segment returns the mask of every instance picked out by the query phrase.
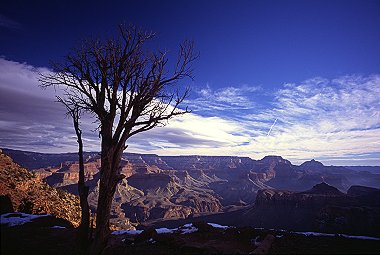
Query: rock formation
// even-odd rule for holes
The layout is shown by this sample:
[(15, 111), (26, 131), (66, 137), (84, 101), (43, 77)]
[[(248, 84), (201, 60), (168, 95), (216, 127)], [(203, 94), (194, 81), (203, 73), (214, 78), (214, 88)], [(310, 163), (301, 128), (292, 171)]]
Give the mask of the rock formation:
[(360, 235), (375, 235), (380, 236), (380, 232), (378, 228), (380, 221), (380, 189), (356, 186), (351, 187), (348, 193), (346, 194), (331, 186), (325, 183), (321, 183), (316, 185), (310, 190), (302, 192), (297, 192), (274, 190), (259, 190), (254, 206), (245, 214), (249, 215), (245, 221), (246, 224), (255, 224), (255, 226), (270, 228), (277, 228), (301, 231), (310, 231), (353, 234)]
[(0, 195), (8, 196), (10, 199), (14, 210), (17, 211), (36, 214), (51, 214), (63, 219), (70, 221), (73, 225), (77, 226), (80, 221), (80, 214), (79, 199), (73, 195), (51, 187), (36, 177), (30, 172), (12, 161), (10, 157), (1, 152), (0, 153)]
[[(302, 198), (305, 202), (318, 195), (322, 204), (325, 195), (318, 194), (319, 190), (326, 191), (324, 185), (311, 188), (316, 184), (325, 182), (332, 186), (336, 187), (338, 191), (331, 189), (332, 194), (326, 194), (329, 198), (335, 191), (337, 199), (353, 185), (380, 187), (380, 174), (351, 170), (344, 167), (326, 166), (315, 160), (308, 161), (298, 166), (279, 156), (267, 156), (260, 160), (254, 160), (247, 157), (215, 156), (160, 156), (152, 154), (143, 154), (125, 153), (120, 164), (121, 171), (126, 177), (117, 187), (112, 208), (112, 220), (123, 225), (137, 224), (146, 221), (153, 221), (163, 219), (189, 218), (201, 215), (225, 212), (254, 204), (257, 195), (257, 203), (265, 203), (262, 197), (272, 197), (271, 192), (277, 204), (284, 199)], [(27, 167), (40, 179), (55, 187), (59, 187), (71, 193), (77, 194), (78, 168), (76, 161), (77, 157), (76, 153), (49, 154), (26, 152), (5, 149), (4, 151), (22, 165)], [(87, 183), (90, 188), (89, 200), (92, 209), (96, 208), (100, 162), (98, 153), (85, 152), (85, 168)], [(288, 191), (273, 191), (275, 190), (289, 190), (295, 193), (304, 193), (290, 196)]]

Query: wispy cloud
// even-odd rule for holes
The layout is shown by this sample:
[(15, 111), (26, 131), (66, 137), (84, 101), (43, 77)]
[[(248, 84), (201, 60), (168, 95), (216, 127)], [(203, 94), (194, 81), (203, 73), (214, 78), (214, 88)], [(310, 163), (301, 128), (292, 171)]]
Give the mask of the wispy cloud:
[(230, 111), (246, 109), (252, 109), (257, 105), (250, 98), (251, 95), (262, 89), (260, 86), (250, 86), (246, 85), (238, 86), (233, 86), (225, 87), (220, 89), (214, 90), (208, 85), (204, 86), (206, 87), (196, 90), (196, 97), (186, 101), (185, 103), (195, 112), (201, 111), (205, 112), (215, 113), (223, 111)]
[[(53, 89), (48, 89), (42, 90), (38, 85), (38, 72), (47, 72), (46, 68), (38, 68), (25, 64), (6, 60), (0, 58), (0, 147), (9, 147), (18, 149), (37, 150), (46, 152), (69, 151), (76, 151), (76, 145), (75, 133), (73, 132), (71, 119), (65, 117), (65, 108), (60, 104), (55, 101), (55, 94), (58, 92)], [(84, 131), (84, 138), (88, 140), (86, 144), (86, 149), (93, 150), (98, 148), (97, 135), (90, 131), (96, 128), (89, 117), (84, 117), (81, 122)]]
[(171, 120), (167, 126), (154, 129), (144, 134), (137, 135), (129, 140), (130, 148), (137, 149), (140, 153), (148, 150), (162, 155), (191, 154), (199, 154), (202, 150), (206, 155), (208, 151), (216, 149), (219, 153), (226, 148), (239, 146), (241, 144), (249, 141), (249, 137), (244, 134), (244, 130), (237, 123), (217, 117), (204, 117), (194, 114), (188, 114), (172, 120)]
[[(245, 155), (260, 158), (269, 154), (281, 155), (297, 163), (313, 158), (322, 159), (325, 163), (334, 162), (339, 162), (338, 158), (343, 162), (348, 162), (355, 158), (358, 162), (352, 160), (353, 164), (363, 164), (362, 162), (369, 164), (380, 164), (380, 75), (362, 76), (352, 75), (330, 80), (319, 78), (313, 78), (299, 84), (284, 84), (273, 96), (273, 100), (269, 108), (262, 111), (253, 110), (243, 117), (239, 111), (235, 114), (225, 111), (219, 112), (219, 117), (229, 120), (235, 130), (228, 130), (234, 139), (244, 138), (234, 146), (223, 146), (197, 151), (201, 153), (217, 155), (225, 154), (232, 155)], [(366, 160), (359, 156), (366, 153), (378, 155)], [(220, 104), (222, 109), (231, 105), (226, 101)], [(182, 154), (187, 152), (177, 148), (174, 152)], [(249, 101), (248, 95), (245, 100)], [(200, 124), (198, 128), (203, 128)]]
[[(234, 155), (249, 156), (257, 159), (267, 155), (280, 155), (296, 163), (313, 158), (319, 159), (326, 163), (361, 165), (365, 164), (380, 165), (380, 75), (361, 76), (353, 75), (330, 80), (322, 78), (313, 78), (298, 84), (285, 84), (273, 94), (268, 106), (264, 108), (253, 96), (262, 93), (268, 93), (257, 87), (242, 86), (238, 87), (229, 87), (213, 90), (209, 87), (198, 90), (196, 99), (188, 102), (193, 109), (199, 106), (199, 110), (170, 121), (166, 127), (157, 128), (134, 137), (128, 141), (130, 152), (153, 153), (161, 155), (187, 155), (192, 154), (215, 155)], [(76, 151), (76, 142), (70, 119), (65, 119), (65, 109), (54, 100), (55, 91), (41, 90), (38, 86), (36, 68), (25, 64), (0, 59), (0, 146), (19, 149), (55, 152)], [(84, 136), (86, 140), (86, 150), (99, 150), (99, 134), (92, 132), (96, 127), (92, 119), (87, 117), (82, 120), (83, 130), (87, 131)]]
[(262, 112), (258, 114), (252, 114), (248, 117), (257, 121), (272, 119), (277, 115), (280, 124), (271, 133), (270, 141), (265, 141), (260, 136), (254, 139), (256, 145), (265, 153), (271, 150), (279, 154), (298, 160), (314, 157), (353, 157), (357, 154), (367, 152), (380, 152), (380, 75), (364, 76), (344, 76), (330, 81), (322, 78), (316, 78), (308, 80), (300, 84), (285, 84), (283, 88), (277, 91), (273, 104), (274, 108)]
[[(0, 59), (0, 146), (28, 150), (47, 152), (76, 151), (76, 140), (72, 126), (71, 119), (65, 118), (65, 110), (63, 106), (55, 101), (56, 90), (50, 89), (43, 90), (38, 87), (38, 72), (45, 72), (49, 70), (42, 68), (36, 68), (27, 64)], [(195, 114), (189, 114), (182, 117), (172, 120), (167, 127), (157, 128), (143, 134), (133, 137), (129, 142), (130, 148), (136, 152), (145, 152), (160, 149), (160, 153), (171, 154), (177, 149), (193, 151), (199, 148), (222, 148), (230, 146), (235, 146), (242, 142), (248, 140), (242, 135), (234, 133), (242, 131), (238, 124), (219, 117), (205, 117)], [(99, 141), (98, 134), (94, 132), (96, 125), (90, 117), (86, 116), (80, 120), (84, 133), (86, 150), (99, 150)]]

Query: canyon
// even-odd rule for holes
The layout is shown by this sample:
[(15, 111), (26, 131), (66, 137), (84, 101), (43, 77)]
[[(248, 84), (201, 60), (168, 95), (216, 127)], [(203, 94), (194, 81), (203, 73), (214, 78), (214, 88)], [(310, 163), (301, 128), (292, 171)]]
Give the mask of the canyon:
[(0, 190), (1, 214), (8, 213), (15, 211), (36, 214), (50, 214), (67, 221), (73, 226), (79, 226), (80, 220), (80, 211), (79, 198), (72, 194), (63, 191), (59, 189), (53, 188), (35, 176), (31, 172), (15, 163), (12, 159), (0, 150)]
[[(121, 172), (127, 177), (118, 184), (113, 203), (111, 223), (120, 228), (132, 228), (141, 225), (155, 224), (161, 221), (176, 221), (216, 215), (238, 215), (239, 222), (231, 223), (238, 225), (244, 224), (269, 227), (283, 227), (306, 226), (317, 230), (314, 218), (318, 217), (313, 214), (312, 226), (294, 222), (289, 226), (281, 224), (285, 218), (298, 218), (291, 213), (294, 207), (302, 211), (301, 215), (308, 215), (317, 206), (319, 215), (332, 209), (307, 203), (316, 200), (327, 201), (344, 200), (352, 190), (352, 185), (380, 188), (380, 172), (371, 171), (358, 167), (354, 168), (337, 166), (326, 166), (315, 160), (307, 161), (298, 166), (279, 156), (267, 156), (260, 160), (256, 160), (246, 157), (220, 156), (160, 156), (152, 154), (141, 154), (125, 153), (120, 164)], [(52, 186), (76, 195), (77, 191), (78, 172), (77, 153), (49, 154), (3, 149), (4, 153), (12, 157), (17, 163), (31, 171), (37, 179), (41, 180)], [(95, 152), (84, 152), (86, 184), (90, 187), (89, 202), (94, 213), (97, 202), (100, 161), (99, 154)], [(326, 183), (334, 187), (336, 193), (317, 197), (304, 193), (321, 183)], [(284, 217), (273, 215), (279, 211), (284, 211)], [(311, 219), (305, 216), (304, 223)], [(342, 206), (341, 202), (333, 205)]]

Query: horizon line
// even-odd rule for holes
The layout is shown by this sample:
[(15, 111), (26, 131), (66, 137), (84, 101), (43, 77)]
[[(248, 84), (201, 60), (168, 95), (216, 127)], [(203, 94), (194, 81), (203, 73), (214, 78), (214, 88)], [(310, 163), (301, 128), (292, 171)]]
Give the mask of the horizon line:
[[(285, 160), (289, 161), (292, 165), (297, 166), (299, 166), (306, 162), (313, 161), (313, 160), (321, 163), (326, 167), (332, 167), (330, 166), (337, 167), (380, 167), (380, 165), (332, 165), (327, 165), (322, 162), (318, 160), (313, 159), (305, 160), (303, 163), (299, 164), (294, 164), (289, 160), (279, 155), (267, 155), (260, 159), (254, 159), (248, 156), (238, 156), (216, 155), (218, 156), (212, 155), (202, 155), (198, 154), (184, 155), (166, 155), (164, 156), (152, 153), (146, 153), (124, 152), (123, 150), (123, 154), (127, 154), (148, 155), (154, 155), (160, 157), (227, 157), (244, 158), (248, 158), (254, 161), (258, 161), (262, 160), (266, 157), (280, 157)], [(58, 152), (50, 153), (34, 151), (16, 149), (1, 147), (0, 149), (1, 151), (6, 150), (10, 150), (24, 152), (29, 153), (48, 154), (52, 155), (69, 154), (78, 154), (78, 152)], [(100, 151), (84, 151), (84, 153), (96, 153), (100, 154)]]

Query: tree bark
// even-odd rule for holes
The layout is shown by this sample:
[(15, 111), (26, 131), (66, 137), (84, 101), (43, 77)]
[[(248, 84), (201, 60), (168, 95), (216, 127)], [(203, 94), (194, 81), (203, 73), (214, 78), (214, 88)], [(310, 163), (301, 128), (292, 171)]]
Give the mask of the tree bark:
[(107, 164), (109, 159), (106, 160), (104, 168), (102, 165), (103, 174), (101, 175), (99, 191), (99, 196), (97, 208), (96, 227), (95, 236), (94, 241), (92, 247), (92, 254), (100, 254), (107, 245), (108, 238), (110, 234), (109, 225), (110, 215), (113, 198), (116, 188), (118, 181), (117, 179), (107, 178), (110, 172), (117, 170), (118, 166), (111, 164)]
[(91, 254), (101, 254), (107, 244), (108, 238), (110, 234), (109, 225), (110, 215), (113, 198), (119, 178), (119, 166), (121, 159), (123, 147), (121, 150), (117, 151), (112, 143), (112, 136), (109, 135), (112, 128), (112, 126), (102, 125), (102, 136), (101, 167), (100, 174), (99, 195), (97, 208), (96, 227), (95, 235), (91, 250)]
[(108, 238), (110, 234), (109, 225), (110, 213), (112, 202), (112, 195), (107, 195), (106, 193), (110, 194), (109, 188), (104, 186), (101, 193), (99, 188), (99, 197), (97, 209), (96, 223), (96, 227), (94, 240), (92, 245), (91, 254), (100, 254), (107, 245)]
[(83, 148), (82, 133), (79, 127), (79, 118), (74, 118), (74, 127), (76, 132), (78, 145), (79, 167), (78, 193), (80, 198), (81, 216), (81, 222), (79, 228), (79, 240), (83, 253), (86, 253), (88, 247), (89, 241), (89, 235), (90, 215), (90, 211), (89, 207), (88, 200), (89, 187), (85, 185), (84, 161), (83, 154)]

